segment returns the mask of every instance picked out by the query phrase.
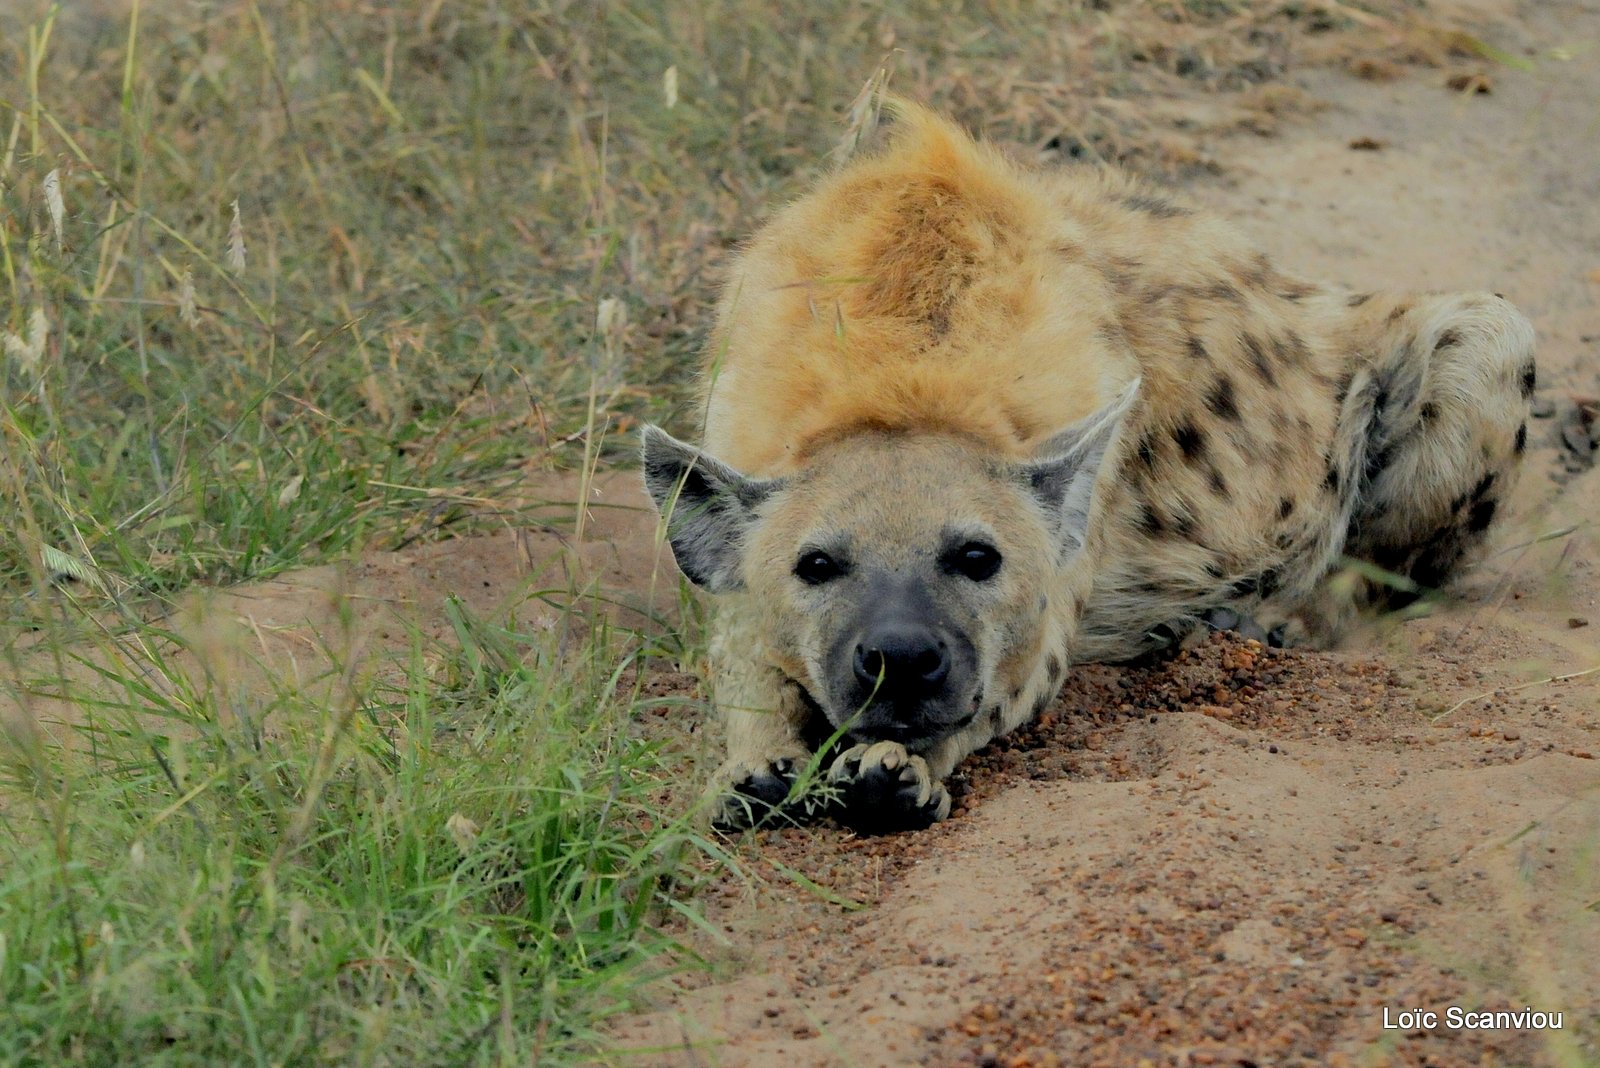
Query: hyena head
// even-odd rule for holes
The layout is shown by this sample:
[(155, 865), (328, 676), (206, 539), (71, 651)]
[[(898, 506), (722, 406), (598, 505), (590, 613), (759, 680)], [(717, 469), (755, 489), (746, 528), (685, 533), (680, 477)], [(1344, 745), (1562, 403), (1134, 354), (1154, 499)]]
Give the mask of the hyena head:
[(1051, 607), (1047, 599), (1065, 569), (1079, 565), (1088, 534), (1094, 488), (1137, 383), (1117, 401), (1058, 435), (1030, 462), (1005, 461), (961, 438), (865, 431), (819, 447), (800, 471), (778, 479), (754, 479), (650, 426), (644, 433), (645, 482), (665, 520), (676, 560), (687, 578), (713, 593), (742, 590), (756, 602), (762, 632), (748, 637), (763, 644), (775, 665), (800, 685), (833, 725), (858, 741), (896, 741), (917, 752), (968, 725), (1019, 664), (1042, 658)]

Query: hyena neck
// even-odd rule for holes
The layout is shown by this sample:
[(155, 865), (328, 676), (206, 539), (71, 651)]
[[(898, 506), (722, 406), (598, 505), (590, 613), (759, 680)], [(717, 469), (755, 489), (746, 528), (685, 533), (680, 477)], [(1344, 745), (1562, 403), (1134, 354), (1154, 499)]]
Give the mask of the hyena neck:
[(1028, 655), (1012, 660), (1014, 674), (1001, 680), (1001, 700), (992, 713), (997, 734), (1007, 733), (1037, 717), (1055, 699), (1069, 667), (1072, 642), (1082, 610), (1080, 598), (1059, 595), (1047, 606), (1039, 646)]

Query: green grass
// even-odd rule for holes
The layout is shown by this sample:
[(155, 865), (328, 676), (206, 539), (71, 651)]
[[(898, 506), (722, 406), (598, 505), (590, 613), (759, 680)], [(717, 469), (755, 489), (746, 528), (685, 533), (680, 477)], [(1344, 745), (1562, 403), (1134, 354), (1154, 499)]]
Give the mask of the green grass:
[(375, 674), (345, 634), (322, 635), (328, 672), (313, 685), (223, 684), (171, 621), (187, 588), (251, 580), (358, 552), (539, 520), (529, 474), (628, 456), (639, 418), (687, 422), (686, 384), (727, 251), (769, 207), (794, 194), (842, 140), (845, 108), (875, 71), (998, 139), (1174, 172), (1195, 161), (1163, 150), (1127, 101), (1180, 80), (1221, 91), (1248, 85), (1278, 38), (1354, 25), (1316, 5), (1055, 0), (636, 3), (509, 3), (84, 0), (56, 8), (25, 0), (0, 9), (0, 779), (0, 1064), (556, 1063), (583, 1057), (600, 1025), (668, 958), (660, 921), (676, 910), (692, 921), (691, 875), (725, 859), (693, 830), (678, 786), (684, 766), (639, 729), (641, 656), (687, 657), (695, 634), (636, 636), (577, 624), (529, 635), (451, 608), (456, 633), (438, 646), (415, 635)]
[(584, 1048), (596, 1017), (626, 1005), (666, 940), (653, 929), (697, 859), (719, 855), (693, 828), (692, 816), (661, 817), (662, 754), (628, 724), (639, 697), (622, 679), (629, 660), (605, 634), (594, 634), (552, 671), (553, 640), (499, 632), (456, 609), (460, 646), (450, 659), (425, 670), (420, 657), (401, 685), (331, 678), (331, 710), (292, 690), (241, 700), (170, 658), (150, 657), (162, 688), (139, 686), (85, 708), (81, 751), (71, 760), (26, 745), (7, 765), (8, 800), (0, 822), (0, 1063), (508, 1063), (555, 1062)]

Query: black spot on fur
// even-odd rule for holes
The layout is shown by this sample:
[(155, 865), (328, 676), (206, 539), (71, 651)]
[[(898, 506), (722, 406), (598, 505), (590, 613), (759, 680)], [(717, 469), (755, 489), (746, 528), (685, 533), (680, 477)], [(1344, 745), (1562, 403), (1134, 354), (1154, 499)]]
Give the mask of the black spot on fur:
[(1271, 273), (1270, 259), (1263, 253), (1258, 253), (1248, 266), (1233, 267), (1233, 274), (1238, 279), (1249, 289), (1261, 289), (1266, 287)]
[(1258, 575), (1242, 578), (1234, 582), (1228, 590), (1233, 597), (1246, 597), (1258, 595), (1262, 598), (1267, 598), (1277, 591), (1280, 585), (1280, 577), (1276, 569), (1266, 569)]
[(1229, 487), (1225, 479), (1218, 469), (1213, 466), (1208, 470), (1208, 484), (1213, 493), (1224, 498), (1231, 498), (1231, 493)]
[(1280, 500), (1278, 511), (1278, 516), (1280, 520), (1286, 520), (1291, 516), (1295, 509), (1296, 505), (1294, 500), (1289, 497), (1285, 497)]
[(1141, 462), (1147, 467), (1154, 467), (1156, 456), (1155, 458), (1154, 441), (1147, 435), (1141, 439), (1137, 447), (1137, 454)]
[(1266, 352), (1259, 339), (1249, 334), (1244, 334), (1242, 340), (1253, 366), (1256, 372), (1268, 386), (1277, 387), (1277, 379)]
[[(1426, 591), (1440, 588), (1451, 575), (1467, 546), (1473, 539), (1454, 524), (1448, 523), (1434, 530), (1428, 537), (1420, 541), (1380, 547), (1372, 553), (1372, 561), (1385, 570), (1408, 576)], [(1374, 602), (1391, 609), (1401, 608), (1417, 600), (1422, 593), (1380, 585), (1371, 592)], [(1486, 510), (1485, 527), (1493, 512), (1492, 503)]]
[(1207, 398), (1207, 404), (1210, 410), (1219, 417), (1232, 421), (1238, 421), (1240, 417), (1235, 396), (1233, 383), (1227, 375), (1223, 375), (1217, 381)]
[(1461, 339), (1460, 334), (1456, 331), (1452, 329), (1447, 329), (1440, 334), (1435, 344), (1435, 352), (1450, 348), (1460, 343)]
[(1149, 214), (1159, 218), (1167, 219), (1189, 215), (1189, 211), (1161, 197), (1143, 194), (1127, 197), (1124, 202), (1129, 208)]
[(1175, 531), (1179, 536), (1187, 539), (1192, 538), (1196, 530), (1196, 524), (1192, 517), (1184, 513), (1179, 513), (1174, 517)]
[(1497, 508), (1497, 502), (1492, 499), (1476, 501), (1469, 512), (1467, 527), (1470, 532), (1479, 533), (1487, 529), (1492, 522)]
[(1347, 300), (1347, 306), (1352, 307), (1358, 307), (1370, 300), (1373, 295), (1372, 293), (1358, 293), (1350, 296)]
[(1482, 500), (1495, 483), (1496, 477), (1495, 472), (1490, 472), (1480, 479), (1471, 492), (1471, 500), (1475, 502)]
[(1142, 268), (1140, 261), (1125, 257), (1114, 257), (1104, 270), (1118, 290), (1126, 291), (1132, 288)]
[(1336, 465), (1330, 465), (1327, 470), (1323, 484), (1326, 490), (1333, 493), (1338, 493), (1341, 481), (1341, 477), (1339, 469)]
[(1053, 683), (1060, 679), (1063, 671), (1063, 665), (1061, 660), (1057, 654), (1052, 652), (1048, 657), (1047, 662), (1047, 669), (1048, 675)]
[(1018, 685), (1011, 690), (1009, 697), (1010, 702), (1014, 704), (1020, 700), (1022, 693), (1022, 686)]
[(1192, 462), (1205, 452), (1205, 442), (1203, 434), (1191, 421), (1185, 421), (1174, 428), (1172, 433), (1174, 440), (1178, 445), (1186, 461)]
[(1204, 564), (1204, 568), (1208, 576), (1215, 579), (1219, 579), (1223, 577), (1224, 571), (1220, 564), (1215, 560), (1209, 560)]
[(1202, 340), (1197, 335), (1190, 335), (1188, 338), (1188, 352), (1190, 356), (1197, 359), (1208, 360), (1210, 356)]
[(1220, 281), (1202, 289), (1202, 295), (1215, 300), (1231, 303), (1243, 303), (1243, 297), (1239, 289), (1230, 283), (1224, 281)]
[(1287, 362), (1296, 367), (1304, 366), (1309, 360), (1310, 352), (1302, 336), (1297, 332), (1291, 329), (1286, 334), (1282, 343), (1282, 351)]
[(1034, 701), (1033, 712), (1033, 716), (1038, 717), (1049, 705), (1053, 695), (1046, 693), (1041, 695)]
[(1408, 303), (1403, 303), (1394, 307), (1390, 312), (1388, 316), (1388, 321), (1392, 323), (1396, 322), (1410, 312), (1412, 306)]
[(1463, 547), (1459, 533), (1454, 527), (1446, 526), (1438, 529), (1422, 546), (1409, 570), (1410, 577), (1420, 585), (1435, 590), (1443, 585), (1461, 556)]
[(1369, 483), (1378, 477), (1389, 465), (1393, 459), (1394, 450), (1392, 446), (1370, 452), (1367, 456), (1363, 473), (1363, 480)]
[(1141, 517), (1140, 521), (1142, 529), (1148, 534), (1155, 536), (1164, 534), (1166, 529), (1165, 524), (1159, 515), (1148, 505), (1142, 505), (1141, 510)]
[(1527, 438), (1527, 425), (1524, 423), (1519, 426), (1514, 439), (1514, 453), (1518, 455), (1523, 454), (1526, 448)]
[(1535, 364), (1531, 361), (1525, 365), (1520, 374), (1521, 392), (1524, 398), (1531, 396), (1535, 389), (1537, 378)]
[(1336, 410), (1341, 409), (1350, 389), (1353, 379), (1353, 373), (1347, 373), (1338, 379), (1334, 400), (1334, 406)]
[(1430, 401), (1422, 404), (1419, 410), (1420, 420), (1425, 424), (1430, 423), (1436, 419), (1439, 413), (1437, 405)]

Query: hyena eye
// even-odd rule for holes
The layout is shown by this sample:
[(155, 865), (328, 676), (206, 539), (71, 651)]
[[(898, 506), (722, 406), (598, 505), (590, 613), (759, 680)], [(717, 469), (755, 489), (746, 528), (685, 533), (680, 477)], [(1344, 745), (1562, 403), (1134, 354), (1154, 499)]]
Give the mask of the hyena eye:
[(1003, 559), (997, 548), (982, 542), (970, 541), (948, 553), (942, 562), (947, 571), (960, 574), (973, 581), (982, 582), (991, 578), (998, 572)]
[(820, 551), (810, 551), (801, 555), (794, 568), (794, 574), (804, 582), (810, 585), (820, 585), (845, 574), (847, 570), (847, 565)]

